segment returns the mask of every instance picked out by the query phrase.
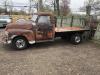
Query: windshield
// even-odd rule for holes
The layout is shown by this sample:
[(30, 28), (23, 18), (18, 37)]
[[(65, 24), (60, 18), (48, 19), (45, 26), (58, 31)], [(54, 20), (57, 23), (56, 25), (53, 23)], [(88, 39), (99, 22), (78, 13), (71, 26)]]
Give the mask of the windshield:
[(7, 15), (0, 15), (0, 19), (8, 19), (11, 18)]
[(31, 19), (34, 23), (37, 19), (38, 15), (33, 15), (32, 19)]

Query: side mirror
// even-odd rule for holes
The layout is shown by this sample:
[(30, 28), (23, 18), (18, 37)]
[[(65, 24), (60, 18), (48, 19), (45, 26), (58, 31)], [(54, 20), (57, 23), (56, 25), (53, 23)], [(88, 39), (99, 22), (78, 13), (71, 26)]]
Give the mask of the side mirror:
[(30, 20), (32, 18), (29, 17), (28, 19)]

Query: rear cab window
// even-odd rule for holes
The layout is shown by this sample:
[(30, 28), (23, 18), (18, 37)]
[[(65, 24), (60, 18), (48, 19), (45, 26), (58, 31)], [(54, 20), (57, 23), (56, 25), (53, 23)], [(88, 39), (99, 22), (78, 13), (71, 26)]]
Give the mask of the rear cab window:
[(38, 23), (41, 23), (50, 24), (50, 16), (39, 16), (38, 21)]

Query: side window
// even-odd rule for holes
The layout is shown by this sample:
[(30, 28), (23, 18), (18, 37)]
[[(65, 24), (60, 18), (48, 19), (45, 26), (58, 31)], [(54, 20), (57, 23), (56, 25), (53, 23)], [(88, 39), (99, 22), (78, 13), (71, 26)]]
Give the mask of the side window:
[(40, 16), (38, 20), (38, 23), (43, 23), (50, 24), (50, 16)]

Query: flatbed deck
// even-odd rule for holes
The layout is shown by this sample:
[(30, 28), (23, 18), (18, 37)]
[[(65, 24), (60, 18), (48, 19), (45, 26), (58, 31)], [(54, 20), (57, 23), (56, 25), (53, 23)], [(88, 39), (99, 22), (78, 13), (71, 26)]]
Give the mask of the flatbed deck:
[(56, 33), (64, 32), (68, 32), (79, 31), (88, 31), (86, 29), (79, 27), (56, 27), (55, 30)]

